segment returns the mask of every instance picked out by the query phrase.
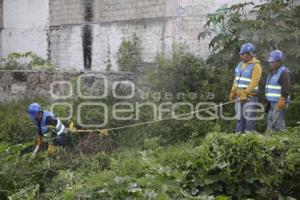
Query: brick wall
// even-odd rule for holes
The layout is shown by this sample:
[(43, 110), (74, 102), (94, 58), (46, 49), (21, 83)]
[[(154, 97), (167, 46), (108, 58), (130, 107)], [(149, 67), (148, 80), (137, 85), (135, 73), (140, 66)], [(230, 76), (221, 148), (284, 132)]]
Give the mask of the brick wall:
[(55, 26), (69, 24), (78, 24), (83, 23), (87, 21), (94, 22), (109, 22), (116, 21), (137, 20), (151, 18), (157, 18), (164, 17), (165, 15), (166, 0), (52, 0), (49, 2), (50, 8), (50, 26)]
[[(204, 58), (208, 57), (210, 53), (209, 46), (211, 39), (210, 37), (205, 38), (198, 41), (197, 37), (200, 32), (204, 31), (204, 26), (206, 23), (207, 17), (206, 19), (207, 14), (212, 13), (217, 9), (226, 4), (230, 5), (244, 2), (246, 1), (240, 0), (176, 0), (177, 3), (174, 17), (168, 20), (166, 31), (170, 33), (166, 37), (172, 36), (172, 42), (182, 44), (186, 46), (186, 50), (200, 57)], [(256, 3), (261, 3), (261, 0), (252, 0)], [(171, 53), (172, 49), (166, 51), (166, 54)], [(174, 3), (170, 2), (168, 3), (171, 5)], [(168, 41), (165, 42), (168, 43)]]
[[(194, 54), (206, 58), (209, 54), (208, 45), (210, 41), (210, 37), (200, 41), (197, 40), (198, 33), (203, 32), (207, 14), (214, 11), (224, 4), (240, 3), (245, 1), (239, 0), (4, 0), (5, 17), (4, 28), (2, 32), (2, 55), (5, 56), (11, 52), (15, 52), (32, 51), (45, 58), (47, 57), (47, 53), (50, 52), (52, 63), (59, 68), (75, 68), (82, 71), (87, 65), (94, 70), (105, 70), (108, 60), (112, 65), (112, 69), (117, 71), (117, 52), (123, 40), (129, 37), (134, 33), (138, 36), (141, 42), (140, 46), (142, 57), (141, 61), (146, 63), (153, 62), (157, 53), (163, 53), (166, 55), (171, 55), (174, 44), (184, 44), (187, 50)], [(256, 2), (262, 2), (259, 0), (253, 0)]]
[(104, 22), (119, 21), (139, 19), (156, 18), (165, 17), (165, 6), (166, 8), (165, 0), (95, 0), (95, 21), (100, 22)]
[[(91, 24), (92, 34), (93, 39), (92, 46), (92, 64), (91, 66), (93, 70), (101, 71), (105, 71), (109, 60), (112, 65), (112, 70), (117, 70), (117, 52), (123, 40), (131, 37), (135, 33), (137, 34), (140, 40), (140, 48), (143, 62), (153, 62), (157, 54), (164, 51), (165, 25), (165, 20), (160, 20), (156, 21), (130, 22), (117, 22), (102, 24)], [(71, 26), (61, 26), (59, 29), (51, 31), (51, 54), (52, 62), (58, 67), (62, 69), (74, 68), (78, 70), (83, 70), (83, 50), (82, 39), (83, 35), (82, 32), (84, 25), (73, 25)]]
[(0, 59), (2, 56), (2, 36), (3, 22), (3, 0), (0, 0)]
[(3, 0), (0, 0), (0, 29), (4, 28), (3, 27)]
[(58, 26), (64, 24), (75, 24), (82, 23), (83, 21), (83, 15), (82, 0), (50, 0), (49, 2), (49, 6), (50, 26)]

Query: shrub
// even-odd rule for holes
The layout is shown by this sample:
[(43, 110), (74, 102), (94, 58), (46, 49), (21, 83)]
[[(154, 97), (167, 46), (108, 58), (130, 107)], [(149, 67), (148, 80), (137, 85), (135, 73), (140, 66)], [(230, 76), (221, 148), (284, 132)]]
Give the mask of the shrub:
[(37, 69), (42, 70), (40, 69), (47, 70), (52, 70), (54, 69), (49, 60), (44, 59), (32, 52), (21, 53), (13, 52), (15, 53), (11, 53), (6, 57), (8, 58), (2, 58), (0, 64), (0, 69), (9, 70), (26, 70)]
[(30, 154), (19, 156), (19, 151), (27, 145), (0, 145), (0, 152), (0, 195), (2, 200), (11, 197), (17, 199), (21, 196), (31, 198), (54, 199), (119, 199), (123, 198), (132, 199), (201, 199), (205, 200), (222, 199), (286, 199), (299, 198), (300, 153), (299, 148), (300, 139), (298, 133), (300, 128), (295, 128), (282, 133), (269, 133), (265, 135), (260, 135), (253, 133), (243, 135), (227, 134), (217, 132), (208, 134), (202, 143), (189, 142), (167, 147), (155, 146), (144, 151), (128, 150), (121, 149), (117, 152), (111, 154), (101, 153), (91, 156), (84, 156), (62, 151), (53, 158), (44, 153), (39, 153), (35, 160), (29, 160)]
[(117, 54), (117, 58), (118, 66), (121, 71), (128, 71), (133, 72), (137, 71), (138, 64), (140, 60), (139, 41), (139, 39), (136, 34), (133, 34), (131, 38), (122, 42)]
[[(209, 134), (205, 139), (203, 143), (195, 149), (193, 160), (188, 173), (186, 187), (191, 192), (197, 194), (226, 194), (238, 199), (246, 198), (265, 199), (277, 199), (282, 195), (286, 196), (300, 189), (292, 183), (285, 179), (289, 177), (294, 179), (298, 177), (300, 164), (298, 146), (300, 139), (297, 134), (299, 127), (290, 132), (271, 134), (264, 136), (253, 133), (242, 135), (225, 134), (217, 133)], [(288, 181), (283, 187), (284, 180)]]

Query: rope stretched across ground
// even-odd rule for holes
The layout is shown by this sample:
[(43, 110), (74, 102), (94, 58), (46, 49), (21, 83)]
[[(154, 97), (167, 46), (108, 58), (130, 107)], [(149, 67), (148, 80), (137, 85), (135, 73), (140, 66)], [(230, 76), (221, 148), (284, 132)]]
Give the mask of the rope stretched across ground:
[[(101, 138), (108, 135), (108, 131), (110, 131), (124, 129), (132, 127), (140, 126), (153, 123), (164, 121), (180, 117), (209, 110), (214, 108), (218, 108), (222, 106), (234, 103), (236, 100), (228, 102), (225, 103), (210, 107), (194, 111), (187, 113), (182, 114), (173, 116), (166, 118), (149, 121), (135, 124), (117, 127), (105, 129), (100, 129), (82, 130), (77, 130), (74, 126), (73, 122), (72, 121), (68, 129), (72, 133), (89, 133), (100, 132), (100, 134)], [(37, 145), (30, 159), (32, 160), (35, 156), (39, 148), (39, 145)]]
[(123, 126), (111, 128), (105, 129), (100, 129), (82, 130), (78, 130), (75, 128), (73, 123), (70, 124), (69, 131), (72, 133), (85, 133), (96, 132), (100, 132), (101, 135), (107, 135), (109, 130), (110, 131), (124, 129), (132, 127), (140, 126), (153, 123), (164, 121), (168, 120), (173, 119), (184, 116), (209, 110), (215, 108), (234, 103), (236, 100), (228, 102), (225, 103), (210, 107), (194, 111), (187, 113), (182, 114), (173, 116), (166, 118), (160, 119), (144, 122), (139, 123), (130, 125)]

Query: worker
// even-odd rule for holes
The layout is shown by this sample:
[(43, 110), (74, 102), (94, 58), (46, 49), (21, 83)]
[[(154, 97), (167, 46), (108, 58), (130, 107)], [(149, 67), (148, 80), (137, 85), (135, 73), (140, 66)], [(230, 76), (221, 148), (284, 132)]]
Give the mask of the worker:
[(268, 60), (270, 68), (269, 69), (269, 73), (266, 84), (265, 91), (265, 95), (268, 102), (267, 108), (268, 116), (268, 125), (267, 130), (272, 131), (279, 131), (284, 130), (286, 126), (284, 117), (290, 101), (290, 93), (291, 87), (289, 70), (283, 65), (283, 60), (284, 56), (283, 52), (279, 50), (276, 50), (271, 52)]
[[(44, 110), (43, 111), (41, 107), (38, 103), (34, 103), (28, 106), (28, 113), (30, 117), (33, 121), (37, 129), (37, 141), (38, 145), (40, 145), (44, 144), (44, 138), (46, 139), (48, 146), (48, 153), (52, 154), (56, 151), (54, 146), (63, 146), (65, 145), (64, 136), (65, 138), (65, 133), (67, 130), (61, 121), (51, 112)], [(53, 127), (53, 129), (49, 128)]]
[(262, 72), (262, 68), (260, 62), (254, 55), (255, 49), (252, 43), (245, 43), (241, 48), (239, 53), (241, 61), (237, 66), (235, 70), (235, 78), (233, 82), (233, 85), (231, 90), (229, 100), (234, 101), (235, 99), (235, 107), (237, 120), (236, 129), (236, 133), (242, 133), (250, 131), (255, 131), (255, 109), (257, 105), (258, 101), (258, 86), (261, 78)]

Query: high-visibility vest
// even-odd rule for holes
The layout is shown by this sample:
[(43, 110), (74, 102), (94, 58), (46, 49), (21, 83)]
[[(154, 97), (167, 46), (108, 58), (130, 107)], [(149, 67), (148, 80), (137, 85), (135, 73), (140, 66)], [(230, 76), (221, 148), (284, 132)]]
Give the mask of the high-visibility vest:
[[(279, 81), (280, 78), (282, 73), (286, 70), (288, 70), (285, 66), (281, 66), (276, 72), (275, 74), (269, 74), (268, 76), (266, 85), (265, 90), (265, 95), (267, 100), (271, 102), (278, 102), (281, 96), (281, 88), (282, 88), (278, 81)], [(290, 101), (290, 97), (289, 96), (286, 100), (286, 101)]]
[[(252, 63), (247, 65), (243, 70), (242, 68), (243, 62), (240, 62), (236, 68), (235, 71), (235, 78), (236, 88), (242, 89), (246, 89), (249, 85), (252, 80), (252, 75), (253, 69), (256, 64), (257, 63)], [(258, 91), (258, 86), (256, 86), (252, 92), (257, 93)]]
[[(46, 123), (47, 117), (55, 117), (55, 116), (52, 112), (46, 111), (44, 109), (43, 113), (42, 120), (41, 118), (40, 127), (39, 124), (36, 120), (35, 123), (36, 127), (38, 128), (45, 137), (50, 137), (49, 132), (50, 132), (49, 128)], [(57, 117), (57, 125), (55, 127), (56, 134), (59, 135), (64, 132), (65, 128), (65, 127), (62, 123)]]

